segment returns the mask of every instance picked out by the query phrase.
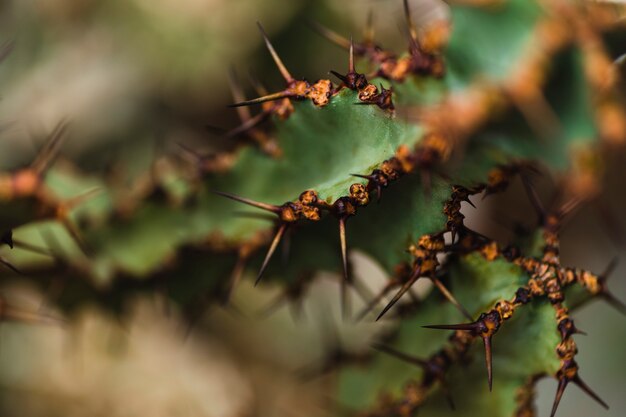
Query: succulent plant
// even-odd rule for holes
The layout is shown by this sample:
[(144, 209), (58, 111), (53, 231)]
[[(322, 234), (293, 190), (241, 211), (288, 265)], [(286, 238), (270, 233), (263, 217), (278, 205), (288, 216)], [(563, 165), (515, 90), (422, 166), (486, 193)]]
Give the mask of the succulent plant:
[[(231, 71), (233, 98), (242, 124), (218, 136), (237, 139), (206, 154), (183, 142), (169, 153), (147, 156), (144, 148), (126, 159), (149, 160), (129, 183), (121, 183), (115, 175), (101, 176), (56, 159), (67, 125), (61, 121), (28, 167), (0, 172), (3, 275), (29, 276), (50, 294), (49, 302), (70, 311), (91, 301), (122, 314), (124, 300), (139, 292), (162, 292), (194, 321), (208, 306), (229, 303), (231, 293), (248, 270), (256, 272), (256, 283), (276, 282), (284, 288), (284, 299), (296, 304), (307, 294), (306, 289), (317, 271), (341, 271), (341, 292), (337, 295), (345, 320), (393, 320), (396, 329), (386, 342), (377, 343), (366, 359), (353, 365), (350, 353), (330, 362), (338, 378), (335, 414), (374, 416), (445, 415), (456, 406), (466, 415), (533, 416), (536, 381), (547, 375), (558, 380), (552, 416), (565, 389), (574, 384), (602, 406), (608, 406), (584, 381), (575, 358), (577, 329), (570, 310), (591, 299), (600, 297), (624, 313), (625, 306), (608, 290), (609, 271), (593, 272), (560, 263), (560, 229), (571, 213), (601, 196), (607, 157), (626, 142), (623, 88), (614, 59), (625, 29), (617, 23), (616, 10), (603, 3), (550, 0), (451, 1), (451, 16), (418, 28), (413, 21), (410, 2), (404, 1), (407, 51), (392, 51), (376, 43), (371, 19), (359, 39), (317, 23), (313, 25), (319, 33), (346, 50), (346, 69), (333, 69), (334, 80), (302, 81), (290, 72), (262, 28), (260, 32), (286, 84), (276, 93), (256, 83), (257, 98), (247, 99), (235, 73)], [(505, 244), (468, 227), (463, 212), (479, 199), (502, 193), (519, 178), (534, 210), (527, 216), (532, 229)], [(390, 276), (378, 294), (354, 276), (348, 254), (355, 249), (372, 257)], [(1, 306), (3, 320), (54, 322), (53, 317), (21, 308), (7, 298)], [(541, 173), (555, 178), (559, 191), (548, 205), (532, 185)], [(431, 280), (435, 288), (421, 301), (411, 290), (419, 279)], [(356, 293), (366, 306), (355, 312), (349, 300)], [(276, 252), (281, 244), (289, 257), (281, 262)], [(408, 303), (396, 303), (406, 295), (415, 299)], [(7, 57), (11, 44), (5, 44), (1, 57)]]

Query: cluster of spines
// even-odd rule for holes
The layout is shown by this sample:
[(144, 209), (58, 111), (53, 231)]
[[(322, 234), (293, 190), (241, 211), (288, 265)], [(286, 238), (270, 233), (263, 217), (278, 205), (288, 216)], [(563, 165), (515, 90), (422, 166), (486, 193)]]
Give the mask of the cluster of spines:
[[(520, 171), (519, 165), (508, 167), (499, 167), (491, 173), (489, 182), (469, 189), (455, 185), (451, 198), (443, 205), (449, 219), (446, 231), (460, 234), (458, 241), (444, 248), (436, 247), (435, 254), (443, 252), (465, 254), (477, 252), (490, 261), (500, 258), (519, 266), (529, 277), (528, 283), (518, 289), (511, 298), (497, 301), (492, 308), (480, 314), (476, 321), (469, 317), (469, 323), (432, 325), (423, 327), (455, 331), (450, 339), (452, 346), (446, 346), (426, 360), (415, 358), (387, 347), (377, 348), (425, 369), (422, 381), (410, 381), (405, 388), (405, 396), (399, 400), (385, 403), (380, 410), (373, 411), (367, 415), (412, 415), (424, 401), (431, 386), (436, 382), (445, 383), (445, 373), (450, 364), (464, 353), (475, 339), (480, 338), (484, 345), (489, 389), (492, 389), (492, 338), (517, 309), (540, 297), (546, 297), (555, 310), (556, 327), (561, 339), (555, 350), (560, 361), (560, 366), (555, 376), (559, 382), (551, 414), (554, 416), (563, 393), (569, 383), (573, 383), (603, 406), (609, 408), (586, 384), (578, 374), (578, 365), (574, 359), (577, 350), (573, 335), (582, 332), (576, 328), (567, 308), (563, 304), (565, 298), (564, 289), (576, 283), (588, 290), (591, 297), (602, 297), (625, 314), (626, 307), (607, 290), (606, 279), (614, 266), (613, 262), (602, 275), (596, 275), (588, 271), (560, 266), (558, 253), (559, 239), (558, 235), (563, 218), (577, 205), (570, 201), (554, 213), (545, 213), (534, 192), (529, 192), (530, 199), (538, 210), (539, 219), (543, 219), (542, 225), (544, 244), (541, 259), (522, 256), (520, 251), (513, 247), (501, 248), (498, 243), (465, 227), (460, 212), (460, 201), (468, 201), (470, 195), (491, 191), (501, 191), (512, 175)], [(520, 399), (517, 415), (533, 415), (532, 399), (527, 395)], [(526, 389), (531, 391), (536, 377)], [(430, 241), (432, 235), (427, 235), (421, 238)], [(444, 385), (446, 396), (450, 395)], [(464, 315), (469, 315), (461, 308)]]
[[(393, 101), (393, 88), (387, 88), (369, 83), (368, 79), (378, 77), (394, 82), (404, 82), (410, 74), (441, 78), (445, 72), (441, 51), (444, 41), (435, 42), (433, 46), (422, 45), (411, 17), (408, 1), (404, 0), (404, 5), (409, 44), (409, 54), (401, 57), (390, 51), (384, 49), (374, 43), (371, 15), (367, 25), (365, 40), (361, 43), (354, 43), (352, 39), (348, 40), (316, 23), (312, 25), (324, 36), (333, 42), (349, 50), (349, 60), (348, 71), (345, 75), (335, 71), (329, 71), (342, 82), (335, 87), (329, 79), (321, 79), (313, 83), (303, 80), (297, 80), (292, 76), (274, 48), (262, 26), (258, 24), (267, 48), (286, 83), (285, 89), (271, 94), (258, 82), (254, 82), (259, 97), (247, 101), (233, 72), (229, 77), (235, 103), (230, 107), (236, 107), (242, 124), (226, 132), (220, 132), (221, 137), (230, 138), (243, 135), (259, 145), (262, 150), (273, 157), (280, 157), (282, 153), (276, 142), (269, 134), (258, 127), (263, 122), (273, 115), (284, 121), (295, 111), (291, 100), (310, 100), (315, 106), (323, 107), (345, 87), (357, 92), (358, 104), (375, 105), (382, 109), (393, 113), (395, 109)], [(195, 152), (188, 150), (196, 157), (203, 173), (227, 170), (234, 161), (233, 156), (229, 154), (223, 155), (219, 154), (208, 157), (200, 157)], [(378, 69), (367, 75), (358, 73), (355, 68), (355, 56), (365, 58)], [(261, 103), (261, 111), (253, 116), (244, 107)]]
[(442, 42), (435, 42), (431, 47), (427, 47), (421, 43), (414, 23), (411, 17), (411, 13), (408, 1), (404, 0), (403, 4), (409, 41), (408, 55), (398, 57), (395, 53), (385, 49), (374, 42), (373, 15), (369, 14), (364, 38), (362, 42), (356, 44), (333, 31), (317, 23), (312, 24), (314, 28), (321, 34), (332, 42), (346, 49), (350, 48), (358, 56), (364, 58), (376, 68), (369, 74), (368, 78), (380, 77), (395, 82), (404, 82), (410, 75), (431, 76), (439, 78), (445, 74), (445, 66), (441, 54)]
[[(395, 155), (381, 163), (379, 168), (375, 169), (368, 175), (356, 174), (351, 174), (367, 180), (366, 184), (354, 183), (350, 186), (348, 195), (337, 198), (334, 202), (330, 203), (320, 198), (316, 190), (309, 190), (302, 192), (297, 201), (292, 201), (277, 205), (254, 201), (249, 199), (220, 191), (215, 192), (220, 195), (251, 206), (273, 213), (277, 216), (278, 225), (255, 282), (259, 282), (270, 260), (289, 225), (303, 220), (318, 221), (324, 211), (330, 213), (338, 219), (339, 227), (339, 236), (344, 278), (342, 289), (342, 298), (345, 302), (345, 286), (349, 284), (356, 285), (349, 274), (347, 257), (346, 224), (347, 220), (356, 214), (358, 208), (368, 205), (371, 200), (371, 194), (375, 193), (379, 201), (383, 191), (391, 183), (398, 180), (403, 176), (418, 171), (423, 172), (430, 172), (435, 160), (440, 161), (441, 156), (440, 152), (441, 148), (431, 149), (431, 141), (426, 140), (417, 144), (412, 152), (407, 146), (400, 146)], [(435, 242), (443, 247), (443, 236), (433, 236), (432, 241), (424, 249), (418, 246), (415, 250), (425, 250), (423, 264), (418, 270), (424, 272), (435, 271), (436, 267), (424, 269), (433, 262), (428, 254), (433, 252), (431, 246)], [(231, 282), (238, 281), (243, 268), (241, 262), (236, 265), (237, 275), (233, 274)], [(442, 285), (432, 274), (433, 280), (438, 286)], [(413, 277), (408, 279), (414, 281), (418, 277)], [(250, 255), (247, 250), (246, 258)], [(430, 155), (426, 159), (425, 154)]]

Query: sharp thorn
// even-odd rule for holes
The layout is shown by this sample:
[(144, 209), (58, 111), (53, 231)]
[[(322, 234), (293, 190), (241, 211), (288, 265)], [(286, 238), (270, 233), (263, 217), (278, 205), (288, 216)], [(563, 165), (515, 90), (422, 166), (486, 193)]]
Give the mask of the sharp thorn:
[(412, 275), (407, 282), (402, 285), (402, 286), (392, 299), (385, 307), (381, 312), (376, 319), (376, 321), (380, 320), (393, 306), (410, 288), (417, 280), (420, 276), (421, 269), (419, 267), (415, 269)]
[(600, 277), (604, 280), (606, 280), (613, 273), (617, 266), (619, 261), (619, 257), (614, 257), (609, 263), (605, 269), (601, 274)]
[(531, 181), (527, 176), (522, 174), (520, 176), (523, 185), (530, 201), (538, 216), (540, 224), (544, 223), (547, 215), (544, 207), (542, 203), (536, 190)]
[(488, 377), (488, 381), (489, 391), (492, 392), (492, 351), (491, 336), (483, 336), (483, 341), (485, 352), (485, 358)]
[(212, 191), (213, 193), (230, 199), (239, 202), (277, 214), (280, 213), (280, 207), (273, 205), (259, 202), (255, 201), (229, 193), (213, 190)]
[(355, 174), (349, 174), (356, 177), (366, 179), (371, 181), (375, 178), (371, 175)]
[(376, 307), (380, 302), (392, 288), (392, 284), (390, 283), (383, 288), (380, 293), (373, 298), (371, 300), (357, 316), (356, 315), (355, 321), (358, 322), (362, 320), (366, 315)]
[(354, 45), (352, 35), (350, 38), (349, 58), (349, 66), (348, 70), (350, 74), (354, 73), (355, 72), (354, 55)]
[(559, 404), (566, 387), (569, 381), (568, 379), (560, 379), (559, 382), (557, 390), (553, 404), (551, 412), (550, 417), (554, 417), (556, 413)]
[(347, 83), (347, 78), (343, 75), (333, 70), (331, 70), (330, 73), (336, 77), (344, 83), (344, 84)]
[(239, 135), (248, 131), (264, 121), (268, 117), (270, 113), (265, 111), (259, 113), (253, 117), (249, 118), (240, 125), (224, 133), (224, 137), (229, 138), (235, 137)]
[(439, 325), (427, 325), (421, 327), (425, 328), (433, 329), (450, 330), (474, 331), (475, 331), (479, 325), (474, 322), (470, 323), (455, 324), (447, 325), (443, 324)]
[(620, 300), (610, 293), (606, 291), (600, 294), (602, 294), (602, 298), (622, 314), (626, 316), (626, 304), (625, 304)]
[(272, 242), (261, 267), (258, 274), (254, 286), (258, 285), (266, 268), (282, 237), (288, 225), (287, 223), (282, 223), (279, 227), (275, 236)]
[(343, 271), (344, 280), (347, 282), (350, 282), (349, 276), (347, 256), (346, 230), (345, 225), (346, 221), (346, 217), (340, 217), (339, 220), (339, 234), (341, 251)]
[(347, 288), (348, 284), (346, 280), (342, 277), (340, 285), (340, 303), (342, 318), (344, 320), (348, 319), (350, 307), (349, 306)]
[(71, 237), (85, 256), (89, 257), (94, 253), (84, 239), (78, 227), (72, 222), (68, 216), (64, 216), (59, 219), (60, 222)]
[(577, 374), (572, 380), (572, 382), (585, 392), (585, 393), (606, 409), (610, 409), (609, 408), (608, 404), (601, 399)]
[(56, 158), (63, 141), (65, 138), (65, 134), (68, 124), (67, 120), (63, 120), (57, 124), (57, 125), (44, 145), (30, 166), (39, 176), (44, 175), (50, 167)]
[(412, 20), (410, 9), (408, 2), (408, 0), (403, 0), (404, 11), (406, 22), (409, 32), (411, 44), (411, 50), (415, 51), (419, 50), (419, 45), (418, 40), (417, 31), (414, 24)]
[(428, 362), (420, 358), (415, 357), (402, 352), (396, 350), (388, 346), (383, 344), (376, 343), (371, 346), (376, 350), (394, 357), (406, 362), (416, 365), (422, 368), (428, 367)]
[[(228, 80), (232, 96), (235, 102), (243, 102), (246, 100), (237, 75), (233, 67), (231, 67), (228, 72)], [(242, 106), (237, 108), (237, 112), (241, 121), (245, 123), (247, 121), (251, 118), (250, 110), (244, 106)]]
[(327, 39), (331, 42), (345, 49), (349, 49), (350, 45), (350, 41), (344, 37), (333, 31), (329, 29), (317, 22), (312, 20), (308, 20), (308, 25), (315, 31), (322, 36)]
[(440, 280), (433, 276), (430, 278), (433, 283), (447, 300), (455, 306), (468, 320), (472, 321), (473, 319), (471, 315), (450, 292)]
[(8, 261), (0, 257), (0, 264), (4, 265), (8, 268), (12, 270), (14, 272), (21, 275), (22, 273), (13, 265)]
[(267, 48), (272, 56), (273, 59), (281, 74), (287, 83), (291, 83), (295, 80), (288, 71), (284, 64), (278, 55), (271, 43), (265, 31), (260, 22), (256, 22), (263, 37)]
[(288, 98), (293, 96), (293, 94), (287, 91), (280, 91), (280, 92), (269, 94), (264, 96), (249, 100), (232, 104), (227, 107), (236, 107), (245, 106), (263, 103), (265, 102), (279, 100), (279, 99)]

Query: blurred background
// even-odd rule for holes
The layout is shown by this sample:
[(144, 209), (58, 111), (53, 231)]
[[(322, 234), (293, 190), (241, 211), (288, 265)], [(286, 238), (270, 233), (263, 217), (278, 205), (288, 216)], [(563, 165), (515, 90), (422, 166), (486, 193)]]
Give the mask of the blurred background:
[[(401, 50), (401, 1), (256, 0), (9, 0), (0, 2), (0, 41), (14, 40), (13, 52), (0, 67), (0, 168), (9, 169), (29, 161), (42, 138), (61, 118), (72, 120), (71, 138), (64, 147), (64, 155), (88, 172), (103, 173), (111, 162), (150, 147), (156, 153), (167, 151), (173, 142), (190, 142), (206, 148), (216, 146), (205, 124), (227, 129), (237, 125), (236, 113), (225, 106), (232, 101), (227, 80), (228, 67), (234, 67), (245, 81), (250, 73), (271, 88), (283, 85), (254, 23), (261, 21), (291, 73), (309, 80), (328, 77), (329, 69), (343, 70), (347, 63), (346, 53), (314, 33), (305, 22), (317, 20), (345, 35), (360, 34), (370, 7), (376, 17), (377, 40)], [(138, 297), (131, 306), (131, 318), (122, 322), (94, 306), (84, 307), (75, 323), (59, 326), (29, 326), (12, 323), (0, 324), (0, 416), (211, 416), (328, 416), (333, 394), (333, 378), (317, 374), (328, 351), (340, 343), (352, 351), (368, 351), (371, 340), (391, 330), (386, 323), (345, 324), (338, 317), (338, 277), (328, 273), (317, 278), (303, 307), (303, 316), (295, 322), (286, 305), (270, 315), (259, 314), (280, 291), (270, 286), (251, 287), (251, 276), (238, 288), (234, 299), (238, 312), (213, 307), (190, 332), (178, 311), (167, 311), (160, 297)], [(596, 302), (576, 313), (577, 325), (591, 335), (577, 338), (582, 376), (612, 407), (607, 413), (574, 388), (566, 390), (559, 416), (622, 416), (626, 407), (624, 388), (626, 381), (626, 322), (613, 309)], [(584, 209), (569, 223), (563, 237), (563, 262), (600, 272), (615, 255), (623, 258), (610, 284), (618, 298), (626, 300), (626, 259), (623, 242), (610, 237), (598, 212), (592, 207)], [(511, 194), (466, 211), (476, 228), (487, 233), (502, 233), (502, 227), (491, 220), (496, 212), (505, 210), (512, 221), (528, 215), (523, 202), (514, 202), (509, 210), (503, 202), (511, 202)], [(622, 183), (626, 158), (618, 154), (610, 170), (611, 183), (604, 198), (623, 226), (626, 198)], [(36, 307), (43, 297), (29, 284), (15, 280), (2, 283), (3, 294)], [(381, 288), (385, 276), (370, 259), (356, 253), (356, 275), (365, 278), (372, 289)], [(436, 0), (416, 0), (414, 15), (419, 23), (448, 14), (445, 4)], [(552, 378), (539, 384), (539, 414), (547, 416), (557, 384)], [(547, 197), (552, 184), (546, 180), (543, 191)]]

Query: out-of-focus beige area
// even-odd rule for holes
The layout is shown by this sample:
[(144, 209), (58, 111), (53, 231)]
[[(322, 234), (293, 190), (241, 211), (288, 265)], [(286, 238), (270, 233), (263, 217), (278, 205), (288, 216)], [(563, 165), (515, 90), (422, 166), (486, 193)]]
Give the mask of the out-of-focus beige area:
[[(262, 21), (278, 48), (289, 52), (282, 57), (294, 74), (312, 79), (326, 77), (328, 70), (346, 66), (346, 53), (320, 39), (302, 24), (306, 17), (320, 18), (347, 33), (360, 30), (370, 6), (379, 11), (378, 35), (393, 42), (401, 37), (395, 21), (399, 21), (401, 3), (380, 1), (220, 0), (11, 0), (0, 3), (0, 41), (14, 40), (13, 54), (0, 66), (0, 167), (12, 167), (32, 156), (33, 141), (64, 117), (72, 121), (72, 139), (66, 146), (66, 155), (99, 163), (107, 154), (99, 151), (114, 144), (167, 139), (207, 141), (206, 123), (226, 128), (236, 125), (235, 113), (224, 108), (231, 100), (226, 77), (231, 64), (246, 78), (246, 73), (269, 74), (268, 85), (278, 85), (278, 76), (262, 46), (255, 21)], [(337, 275), (323, 273), (311, 288), (300, 319), (294, 320), (287, 305), (265, 318), (261, 313), (279, 291), (270, 286), (253, 287), (249, 276), (235, 294), (237, 310), (211, 309), (190, 331), (178, 312), (159, 298), (137, 298), (131, 306), (132, 318), (120, 322), (111, 314), (93, 307), (84, 309), (66, 325), (36, 326), (12, 323), (0, 323), (0, 415), (11, 417), (147, 416), (156, 417), (237, 417), (241, 416), (286, 417), (327, 415), (332, 407), (333, 377), (311, 376), (337, 342), (352, 351), (367, 351), (373, 338), (389, 330), (389, 324), (366, 321), (358, 325), (340, 321)], [(582, 377), (612, 406), (606, 413), (575, 388), (567, 389), (558, 415), (621, 417), (626, 409), (624, 386), (626, 379), (626, 326), (623, 317), (605, 305), (593, 303), (576, 314), (577, 324), (590, 335), (577, 337)], [(609, 285), (620, 299), (626, 299), (626, 260), (624, 248), (611, 241), (592, 207), (581, 212), (569, 225), (563, 240), (564, 263), (601, 271), (615, 254), (623, 258)], [(372, 261), (356, 254), (356, 271), (373, 290), (382, 287), (384, 276)], [(4, 283), (4, 292), (38, 309), (42, 295), (18, 281)], [(557, 382), (549, 378), (540, 384), (539, 415), (548, 415)], [(626, 207), (626, 196), (617, 173), (610, 189), (612, 207)], [(415, 14), (419, 22), (445, 14), (445, 8), (432, 9), (433, 0), (427, 0)], [(481, 207), (481, 219), (471, 208), (466, 215), (489, 230), (489, 207)], [(362, 304), (353, 294), (354, 309)]]

